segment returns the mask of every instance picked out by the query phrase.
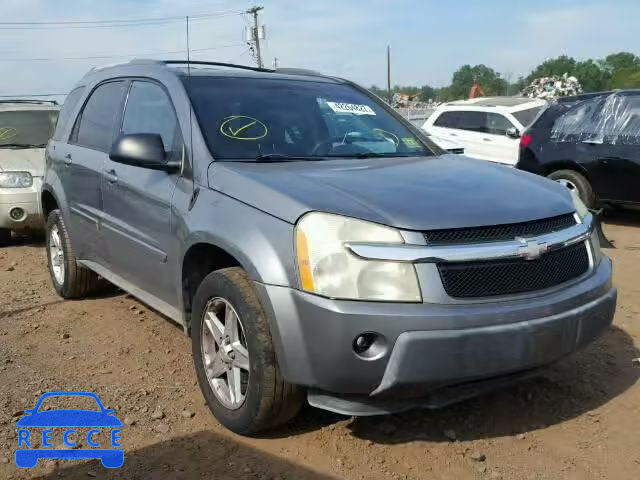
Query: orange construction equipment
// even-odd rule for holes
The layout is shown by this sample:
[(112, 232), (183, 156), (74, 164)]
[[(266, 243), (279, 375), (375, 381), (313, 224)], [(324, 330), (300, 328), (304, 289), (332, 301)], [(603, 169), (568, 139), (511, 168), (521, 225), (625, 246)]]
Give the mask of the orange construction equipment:
[(470, 91), (469, 98), (472, 99), (478, 97), (484, 97), (485, 93), (480, 85), (476, 82), (475, 81)]

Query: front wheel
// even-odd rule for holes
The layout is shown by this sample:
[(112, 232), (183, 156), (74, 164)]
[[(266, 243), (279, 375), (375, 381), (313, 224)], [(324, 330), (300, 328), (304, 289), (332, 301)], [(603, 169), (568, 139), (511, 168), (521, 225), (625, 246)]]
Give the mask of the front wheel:
[(250, 435), (285, 423), (297, 414), (302, 404), (303, 398), (301, 389), (283, 381), (277, 363), (268, 322), (246, 273), (240, 268), (227, 268), (209, 274), (202, 282), (195, 295), (192, 322), (192, 344), (194, 363), (199, 384), (212, 413), (225, 427), (240, 435)]
[(569, 188), (569, 189), (576, 190), (580, 198), (588, 209), (594, 208), (596, 201), (595, 195), (589, 181), (581, 174), (573, 170), (567, 170), (557, 170), (548, 175), (548, 178), (563, 184)]

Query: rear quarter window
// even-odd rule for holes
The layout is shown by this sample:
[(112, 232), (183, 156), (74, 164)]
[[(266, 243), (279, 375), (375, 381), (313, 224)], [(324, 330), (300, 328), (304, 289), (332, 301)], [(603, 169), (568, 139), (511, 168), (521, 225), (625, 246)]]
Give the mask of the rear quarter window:
[(541, 112), (543, 107), (537, 107), (515, 112), (512, 114), (518, 121), (522, 126), (526, 128), (530, 126)]

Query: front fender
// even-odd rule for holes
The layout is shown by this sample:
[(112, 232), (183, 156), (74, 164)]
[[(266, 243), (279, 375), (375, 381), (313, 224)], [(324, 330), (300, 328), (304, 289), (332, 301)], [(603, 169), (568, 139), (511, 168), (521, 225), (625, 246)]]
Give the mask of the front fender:
[(194, 207), (187, 215), (185, 225), (188, 233), (182, 245), (182, 260), (189, 248), (197, 243), (207, 243), (220, 248), (235, 258), (246, 271), (252, 280), (266, 284), (282, 286), (296, 286), (294, 239), (293, 225), (216, 191), (203, 188)]

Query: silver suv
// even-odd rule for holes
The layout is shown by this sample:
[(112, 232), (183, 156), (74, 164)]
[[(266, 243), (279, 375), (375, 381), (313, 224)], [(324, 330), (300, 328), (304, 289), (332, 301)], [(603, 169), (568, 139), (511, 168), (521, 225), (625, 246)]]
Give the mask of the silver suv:
[(46, 101), (13, 99), (11, 100), (0, 100), (0, 246), (9, 243), (12, 231), (22, 231), (30, 229), (42, 230), (44, 226), (39, 204), (41, 182), (44, 170), (44, 149), (55, 126), (59, 108), (55, 102)]
[(49, 148), (41, 202), (47, 217), (47, 253), (53, 286), (64, 299), (92, 294), (102, 276), (176, 322), (192, 337), (193, 357), (199, 383), (212, 412), (226, 426), (239, 434), (250, 434), (281, 424), (295, 416), (305, 398), (312, 406), (352, 415), (376, 415), (418, 407), (437, 407), (531, 375), (598, 337), (611, 324), (616, 302), (611, 263), (600, 251), (592, 216), (570, 191), (556, 182), (501, 166), (444, 153), (417, 129), (367, 91), (345, 80), (298, 70), (263, 70), (219, 64), (149, 61), (136, 61), (89, 72), (69, 94)]

